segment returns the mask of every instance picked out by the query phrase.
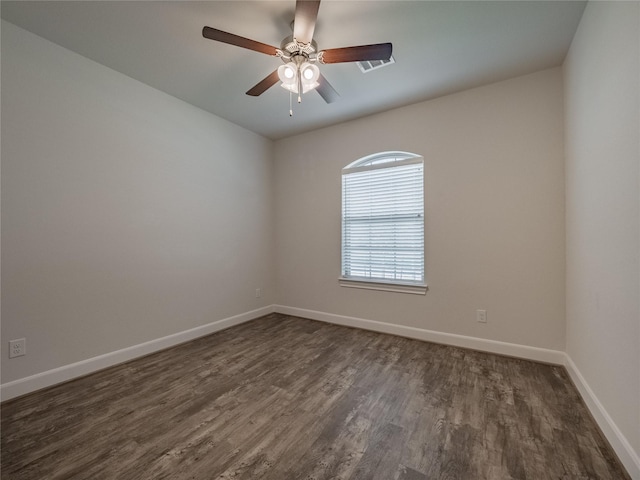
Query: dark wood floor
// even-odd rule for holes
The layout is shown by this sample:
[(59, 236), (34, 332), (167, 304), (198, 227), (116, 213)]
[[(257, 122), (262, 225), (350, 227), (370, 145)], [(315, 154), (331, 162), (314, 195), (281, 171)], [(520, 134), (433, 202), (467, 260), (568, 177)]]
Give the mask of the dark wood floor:
[(408, 480), (441, 479), (629, 479), (600, 434), (563, 368), (273, 314), (254, 321), (174, 348), (2, 404), (1, 479), (138, 479), (259, 479), (286, 480), (353, 479)]

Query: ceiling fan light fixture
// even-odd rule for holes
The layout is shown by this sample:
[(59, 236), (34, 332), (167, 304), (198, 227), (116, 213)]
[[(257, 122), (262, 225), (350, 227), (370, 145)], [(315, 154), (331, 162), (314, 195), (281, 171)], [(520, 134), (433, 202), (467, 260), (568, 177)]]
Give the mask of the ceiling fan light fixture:
[(302, 73), (303, 84), (306, 82), (310, 84), (316, 83), (318, 79), (320, 74), (319, 69), (316, 65), (306, 62), (300, 66), (300, 70)]
[(297, 87), (298, 83), (297, 76), (297, 69), (295, 65), (289, 64), (283, 64), (278, 69), (278, 76), (281, 82), (281, 86), (286, 89), (295, 93), (297, 93)]
[(307, 93), (307, 92), (317, 88), (319, 86), (319, 82), (313, 82), (315, 83), (311, 83), (303, 84), (303, 93)]
[(286, 80), (287, 79), (294, 79), (295, 77), (295, 70), (292, 66), (288, 65), (285, 65), (285, 67), (283, 70), (283, 74)]
[(282, 65), (278, 68), (278, 76), (281, 81), (285, 84), (296, 83), (296, 75), (297, 71), (295, 66), (289, 63)]
[[(305, 93), (318, 87), (319, 83), (318, 81), (320, 74), (319, 68), (314, 64), (307, 62), (299, 64), (290, 61), (289, 63), (282, 65), (278, 68), (278, 76), (281, 82), (281, 87), (294, 93)], [(299, 91), (301, 86), (302, 92)]]

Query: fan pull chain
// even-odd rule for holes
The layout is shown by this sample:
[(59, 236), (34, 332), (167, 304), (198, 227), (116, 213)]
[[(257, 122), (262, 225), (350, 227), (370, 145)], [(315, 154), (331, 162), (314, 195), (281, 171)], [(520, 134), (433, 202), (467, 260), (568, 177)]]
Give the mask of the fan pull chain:
[(289, 91), (289, 107), (290, 105), (289, 114), (291, 118), (293, 116), (292, 101), (292, 93), (293, 92)]

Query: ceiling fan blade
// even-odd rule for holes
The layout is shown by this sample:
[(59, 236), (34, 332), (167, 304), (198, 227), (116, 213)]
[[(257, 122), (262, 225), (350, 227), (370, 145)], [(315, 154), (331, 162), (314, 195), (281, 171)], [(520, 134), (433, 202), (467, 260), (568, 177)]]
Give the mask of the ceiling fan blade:
[(221, 42), (255, 51), (269, 55), (276, 56), (277, 48), (272, 46), (230, 33), (219, 30), (211, 27), (205, 26), (202, 32), (203, 37), (212, 40)]
[(332, 103), (340, 98), (338, 93), (331, 85), (321, 73), (318, 80), (319, 85), (316, 89), (320, 96), (324, 99), (326, 103)]
[(322, 58), (321, 62), (326, 64), (337, 63), (351, 62), (371, 60), (387, 60), (391, 57), (392, 51), (392, 43), (377, 44), (339, 48), (330, 49), (322, 51)]
[(268, 89), (274, 85), (279, 81), (278, 71), (276, 70), (270, 74), (249, 90), (245, 93), (248, 95), (253, 96), (258, 96), (265, 92)]
[(300, 43), (310, 43), (312, 40), (319, 8), (320, 0), (297, 0), (295, 13), (293, 37)]

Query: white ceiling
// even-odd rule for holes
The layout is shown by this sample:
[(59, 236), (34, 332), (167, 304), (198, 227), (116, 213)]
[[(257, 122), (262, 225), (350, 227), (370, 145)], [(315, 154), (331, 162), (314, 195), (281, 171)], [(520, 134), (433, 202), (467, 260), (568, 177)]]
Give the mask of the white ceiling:
[(316, 92), (306, 93), (301, 105), (294, 104), (294, 116), (289, 118), (289, 93), (276, 85), (259, 97), (250, 97), (244, 93), (281, 64), (279, 59), (237, 47), (204, 39), (200, 31), (207, 25), (278, 47), (284, 37), (291, 34), (290, 24), (294, 17), (295, 1), (186, 1), (1, 1), (1, 12), (4, 19), (106, 66), (269, 138), (277, 139), (351, 119), (558, 65), (563, 61), (586, 4), (581, 1), (366, 1), (324, 0), (320, 6), (314, 38), (320, 49), (387, 42), (392, 42), (395, 64), (363, 74), (354, 63), (321, 65), (321, 71), (341, 96), (337, 102), (326, 104)]

